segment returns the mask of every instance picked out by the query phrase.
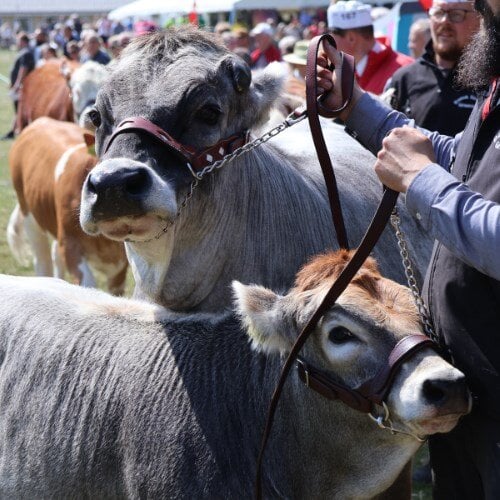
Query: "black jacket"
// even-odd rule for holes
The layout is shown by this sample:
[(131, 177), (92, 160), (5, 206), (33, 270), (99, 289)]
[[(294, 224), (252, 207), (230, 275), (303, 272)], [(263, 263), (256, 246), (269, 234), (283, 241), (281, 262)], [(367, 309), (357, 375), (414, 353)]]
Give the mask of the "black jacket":
[[(424, 286), (424, 293), (438, 334), (447, 344), (456, 366), (466, 374), (472, 391), (478, 398), (477, 406), (480, 411), (500, 420), (500, 282), (485, 275), (453, 256), (443, 244), (436, 243)], [(485, 99), (484, 95), (478, 97), (478, 101), (470, 117), (458, 148), (452, 173), (473, 190), (482, 194), (487, 199), (500, 204), (500, 106), (497, 98), (485, 120), (481, 120), (481, 112)]]
[(396, 89), (391, 104), (393, 108), (406, 114), (409, 118), (413, 118), (418, 126), (446, 135), (453, 136), (463, 130), (476, 100), (474, 93), (466, 89), (460, 89), (453, 83), (456, 73), (455, 69), (445, 71), (436, 66), (434, 59), (434, 53), (431, 40), (422, 56), (410, 65), (398, 69), (394, 74), (387, 87)]

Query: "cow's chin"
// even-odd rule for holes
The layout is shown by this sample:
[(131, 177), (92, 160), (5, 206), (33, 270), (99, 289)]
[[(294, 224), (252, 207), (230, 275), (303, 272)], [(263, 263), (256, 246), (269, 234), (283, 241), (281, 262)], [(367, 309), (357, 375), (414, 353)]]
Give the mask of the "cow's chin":
[(454, 413), (452, 414), (443, 415), (430, 418), (424, 418), (414, 422), (412, 422), (411, 428), (418, 436), (428, 436), (433, 434), (450, 432), (457, 424), (459, 420), (463, 415), (463, 413)]
[(161, 237), (165, 232), (165, 228), (169, 227), (169, 221), (162, 217), (155, 215), (144, 215), (135, 217), (122, 217), (111, 220), (102, 221), (97, 224), (99, 233), (108, 238), (117, 241), (144, 242), (152, 239)]

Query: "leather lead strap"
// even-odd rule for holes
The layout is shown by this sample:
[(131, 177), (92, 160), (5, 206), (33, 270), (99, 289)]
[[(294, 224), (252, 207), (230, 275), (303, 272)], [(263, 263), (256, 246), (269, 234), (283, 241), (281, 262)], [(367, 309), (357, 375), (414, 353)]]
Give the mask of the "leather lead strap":
[(306, 73), (306, 92), (307, 114), (313, 140), (325, 181), (330, 204), (333, 221), (339, 246), (345, 249), (349, 249), (348, 239), (343, 217), (340, 199), (334, 171), (322, 131), (319, 119), (319, 115), (331, 118), (336, 117), (350, 102), (352, 95), (355, 70), (352, 56), (342, 53), (342, 94), (344, 101), (341, 107), (335, 110), (330, 110), (324, 107), (316, 97), (317, 63), (317, 57), (322, 41), (326, 40), (336, 48), (336, 44), (334, 39), (329, 33), (313, 38), (308, 46)]
[[(383, 197), (369, 226), (358, 248), (351, 259), (332, 286), (320, 305), (301, 332), (291, 350), (285, 362), (277, 385), (272, 397), (269, 408), (257, 463), (255, 486), (255, 499), (262, 500), (262, 467), (265, 449), (269, 438), (275, 414), (285, 381), (301, 349), (323, 315), (331, 307), (346, 288), (371, 252), (382, 233), (397, 201), (398, 193), (385, 187)], [(327, 38), (335, 46), (334, 38), (329, 35), (323, 35), (312, 40), (310, 44), (315, 44), (308, 51), (306, 88), (308, 108), (308, 115), (310, 114), (309, 103), (315, 102), (313, 108), (318, 110), (316, 95), (316, 60), (319, 43), (323, 38)], [(321, 164), (329, 196), (334, 223), (336, 219), (335, 213), (339, 208), (337, 187), (327, 151), (329, 170)], [(345, 72), (343, 64), (342, 79), (342, 89), (353, 87), (354, 70)], [(341, 108), (332, 112), (337, 114), (348, 105), (352, 92), (343, 95), (348, 97), (344, 102)], [(325, 152), (326, 148), (318, 118), (317, 125), (321, 134), (320, 149), (322, 142)], [(337, 235), (340, 243), (342, 231), (336, 224)], [(311, 125), (311, 130), (316, 145), (315, 132)], [(345, 248), (347, 248), (347, 237), (345, 237)], [(345, 235), (345, 228), (342, 220), (342, 226)], [(324, 107), (319, 109), (324, 112)], [(343, 82), (347, 79), (352, 81)]]

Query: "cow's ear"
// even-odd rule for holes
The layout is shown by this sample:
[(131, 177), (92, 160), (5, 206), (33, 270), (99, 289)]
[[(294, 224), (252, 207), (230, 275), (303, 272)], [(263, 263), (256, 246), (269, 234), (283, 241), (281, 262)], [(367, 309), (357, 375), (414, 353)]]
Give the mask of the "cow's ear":
[(228, 72), (235, 90), (239, 93), (243, 93), (249, 89), (252, 79), (252, 74), (248, 64), (238, 56), (232, 55), (225, 58), (221, 63), (223, 70)]
[(252, 101), (250, 105), (253, 110), (256, 117), (255, 124), (257, 125), (261, 124), (268, 119), (271, 108), (276, 104), (276, 100), (280, 97), (283, 92), (284, 83), (287, 76), (287, 72), (282, 63), (274, 62), (268, 65), (264, 69), (255, 71), (253, 77), (253, 82), (251, 95)]
[(255, 285), (244, 285), (234, 280), (232, 284), (234, 294), (236, 310), (242, 321), (252, 342), (253, 347), (264, 352), (273, 353), (277, 352), (284, 353), (289, 351), (292, 345), (291, 341), (284, 333), (286, 327), (281, 304), (283, 297), (264, 287)]

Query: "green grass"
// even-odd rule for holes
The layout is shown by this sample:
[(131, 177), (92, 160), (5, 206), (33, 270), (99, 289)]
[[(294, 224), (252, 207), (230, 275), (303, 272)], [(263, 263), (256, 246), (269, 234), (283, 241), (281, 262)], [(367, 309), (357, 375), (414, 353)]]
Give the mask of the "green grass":
[[(16, 201), (15, 194), (12, 188), (7, 160), (8, 156), (8, 152), (13, 141), (8, 139), (7, 141), (0, 141), (0, 273), (20, 275), (33, 275), (33, 271), (32, 267), (24, 267), (18, 264), (12, 256), (8, 247), (6, 239), (6, 231), (8, 220)], [(2, 136), (11, 129), (13, 120), (14, 111), (12, 102), (8, 95), (8, 85), (0, 80), (0, 136)], [(9, 76), (11, 66), (15, 56), (15, 52), (6, 50), (0, 50), (0, 74), (4, 76)]]
[[(14, 259), (11, 254), (6, 241), (6, 228), (10, 214), (15, 205), (16, 199), (11, 183), (7, 159), (12, 140), (0, 141), (0, 273), (18, 275), (34, 275), (33, 268), (20, 266)], [(0, 81), (0, 136), (11, 128), (13, 117), (13, 106), (8, 94), (8, 86)], [(5, 76), (9, 74), (15, 53), (7, 50), (0, 50), (0, 74)], [(412, 499), (427, 500), (432, 499), (429, 485), (414, 483)], [(426, 459), (427, 454), (425, 446), (417, 455), (415, 461), (417, 465)], [(129, 273), (127, 284), (127, 294), (129, 295), (133, 288), (133, 280)], [(102, 277), (98, 277), (98, 282), (103, 283)]]

